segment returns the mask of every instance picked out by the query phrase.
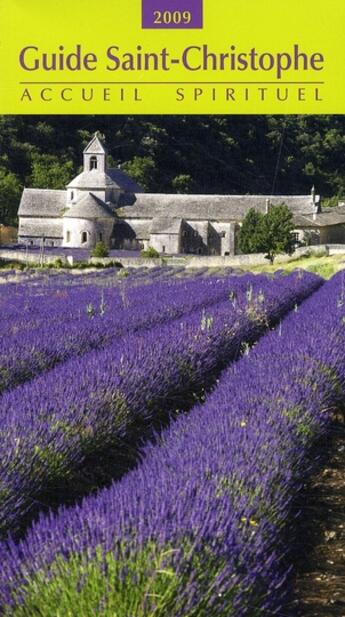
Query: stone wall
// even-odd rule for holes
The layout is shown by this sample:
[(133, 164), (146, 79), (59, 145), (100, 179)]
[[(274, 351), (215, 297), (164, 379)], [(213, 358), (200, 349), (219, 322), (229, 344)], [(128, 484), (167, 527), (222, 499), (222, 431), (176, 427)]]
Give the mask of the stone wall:
[(162, 254), (167, 253), (179, 253), (181, 249), (181, 244), (180, 235), (176, 234), (162, 233), (156, 233), (150, 235), (150, 246)]
[[(162, 257), (153, 259), (138, 257), (121, 257), (117, 258), (111, 257), (101, 259), (97, 258), (90, 259), (91, 263), (101, 262), (106, 263), (116, 260), (120, 262), (123, 267), (154, 267), (158, 265), (164, 265), (189, 268), (202, 268), (207, 267), (211, 268), (240, 267), (267, 265), (268, 261), (263, 254), (253, 254), (249, 255), (221, 256), (183, 255), (173, 257)], [(296, 250), (292, 256), (286, 255), (278, 255), (274, 263), (282, 264), (287, 263), (292, 260), (311, 254), (317, 255), (330, 254), (341, 253), (345, 253), (345, 245), (335, 245), (334, 247), (326, 245), (311, 247), (302, 247)]]
[(63, 232), (62, 233), (63, 223), (62, 218), (55, 218), (41, 217), (43, 218), (25, 217), (21, 216), (19, 220), (18, 241), (29, 245), (40, 246), (44, 237), (45, 246), (59, 246), (62, 244)]
[[(97, 242), (102, 241), (110, 248), (110, 240), (113, 228), (113, 221), (110, 219), (96, 219), (92, 220), (84, 219), (75, 219), (65, 217), (63, 220), (63, 225), (64, 235), (63, 246), (66, 248), (80, 248), (93, 249)], [(83, 236), (85, 233), (85, 239)]]
[(41, 258), (39, 251), (33, 253), (29, 251), (27, 252), (24, 250), (0, 249), (0, 259), (7, 261), (12, 261), (27, 264), (36, 264), (40, 263), (47, 264), (56, 262), (57, 259), (61, 259), (62, 262), (67, 263), (68, 259), (65, 255), (61, 254), (61, 255), (56, 254), (52, 255), (44, 254)]
[[(267, 265), (268, 261), (263, 254), (252, 254), (252, 255), (220, 256), (209, 256), (187, 255), (166, 258), (162, 257), (153, 259), (140, 257), (126, 257), (90, 258), (89, 264), (100, 263), (107, 264), (115, 262), (119, 262), (124, 267), (155, 267), (159, 265), (164, 265), (189, 268), (202, 268), (206, 267), (213, 268), (235, 267), (244, 268), (247, 266), (254, 266)], [(279, 264), (283, 264), (295, 259), (312, 254), (317, 255), (329, 254), (330, 255), (345, 254), (345, 244), (334, 244), (332, 245), (323, 245), (311, 247), (302, 247), (296, 250), (292, 256), (285, 255), (281, 255), (276, 258), (275, 263)], [(39, 252), (31, 253), (24, 250), (6, 249), (0, 249), (0, 259), (11, 261), (17, 261), (21, 263), (38, 263), (40, 258)], [(43, 259), (43, 263), (52, 263), (59, 259), (66, 263), (74, 262), (65, 253), (52, 255), (44, 254)]]

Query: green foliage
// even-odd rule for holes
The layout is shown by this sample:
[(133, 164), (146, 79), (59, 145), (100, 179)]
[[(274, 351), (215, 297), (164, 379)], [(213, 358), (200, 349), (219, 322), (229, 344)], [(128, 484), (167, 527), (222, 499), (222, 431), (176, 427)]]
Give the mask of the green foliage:
[(17, 220), (17, 213), (22, 190), (22, 186), (16, 175), (10, 171), (0, 168), (0, 224), (11, 225), (16, 224)]
[(264, 251), (263, 222), (264, 215), (260, 212), (252, 208), (248, 212), (243, 221), (243, 223), (239, 233), (239, 244), (241, 252), (245, 254), (259, 253)]
[(127, 162), (123, 165), (123, 169), (129, 174), (129, 176), (136, 180), (141, 187), (145, 190), (149, 190), (154, 185), (155, 167), (155, 163), (152, 157), (146, 156), (142, 157), (138, 156), (134, 156), (132, 160)]
[(315, 263), (311, 265), (308, 267), (308, 271), (313, 272), (317, 274), (325, 279), (329, 279), (330, 278), (335, 274), (336, 270), (334, 263), (330, 262), (328, 263), (320, 263), (322, 264)]
[[(172, 617), (178, 614), (187, 617), (210, 617), (210, 601), (216, 580), (224, 570), (225, 559), (214, 555), (212, 549), (206, 545), (198, 549), (182, 537), (178, 547), (160, 546), (152, 541), (135, 552), (127, 546), (118, 546), (119, 559), (113, 551), (104, 554), (102, 547), (97, 547), (92, 554), (74, 554), (65, 559), (58, 557), (50, 564), (49, 571), (40, 571), (32, 578), (27, 577), (24, 600), (20, 589), (13, 595), (14, 606), (2, 606), (4, 617), (35, 617), (41, 615), (74, 617), (78, 615), (86, 617)], [(238, 588), (238, 581), (230, 581), (226, 592), (220, 594), (218, 600), (211, 602), (216, 615), (226, 617), (234, 617), (233, 597)], [(191, 572), (195, 573), (193, 577), (193, 584), (197, 589), (198, 603), (192, 606), (187, 606), (183, 597), (183, 589), (191, 582)], [(176, 552), (182, 565), (176, 572)], [(247, 587), (248, 597), (252, 590)]]
[(293, 230), (293, 216), (289, 209), (286, 205), (282, 204), (270, 208), (265, 215), (252, 209), (248, 212), (243, 222), (239, 238), (241, 251), (245, 253), (251, 253), (266, 252), (269, 260), (272, 264), (277, 254), (291, 251), (291, 233)]
[(55, 268), (58, 269), (62, 268), (65, 265), (61, 258), (57, 258), (54, 263)]
[(154, 248), (150, 246), (148, 248), (141, 251), (141, 256), (147, 258), (157, 258), (160, 256), (157, 250)]
[(177, 176), (172, 180), (172, 186), (176, 193), (182, 193), (180, 194), (190, 193), (193, 186), (193, 184), (192, 177), (188, 174), (181, 174)]
[(98, 241), (100, 242), (97, 242), (91, 254), (92, 257), (100, 257), (98, 258), (108, 257), (109, 253), (108, 249), (104, 242), (102, 241)]
[(317, 190), (332, 205), (345, 195), (345, 116), (324, 115), (258, 116), (116, 116), (45, 116), (0, 116), (0, 222), (15, 222), (22, 186), (30, 186), (55, 189), (62, 188), (76, 175), (82, 163), (81, 154), (96, 128), (105, 135), (111, 164), (123, 163), (123, 169), (135, 178), (148, 192), (185, 192), (229, 194), (306, 194), (314, 183)]
[(293, 230), (293, 215), (287, 206), (283, 204), (270, 208), (268, 212), (263, 219), (263, 237), (264, 251), (267, 252), (267, 256), (272, 264), (277, 254), (286, 252), (290, 254), (292, 246), (292, 239), (291, 234)]
[(56, 155), (40, 154), (35, 154), (32, 159), (32, 172), (28, 182), (30, 186), (39, 188), (64, 189), (72, 179), (74, 174), (73, 164), (70, 160), (62, 159)]
[(121, 279), (126, 278), (131, 275), (130, 274), (129, 270), (122, 268), (118, 274), (118, 279)]

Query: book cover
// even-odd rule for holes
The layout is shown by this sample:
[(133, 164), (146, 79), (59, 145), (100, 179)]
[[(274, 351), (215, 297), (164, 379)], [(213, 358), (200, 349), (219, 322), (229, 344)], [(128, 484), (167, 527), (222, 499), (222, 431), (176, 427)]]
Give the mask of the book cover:
[(0, 613), (5, 616), (138, 617), (327, 617), (344, 615), (344, 512), (345, 276), (345, 52), (344, 43), (345, 6), (342, 0), (273, 1), (149, 0), (74, 0), (0, 0), (0, 525)]

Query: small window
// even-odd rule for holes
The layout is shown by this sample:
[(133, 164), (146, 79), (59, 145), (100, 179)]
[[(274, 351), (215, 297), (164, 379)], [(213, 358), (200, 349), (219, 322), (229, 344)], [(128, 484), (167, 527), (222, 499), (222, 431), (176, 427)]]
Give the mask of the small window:
[(99, 241), (102, 242), (103, 240), (103, 234), (101, 233), (99, 233)]
[(71, 238), (71, 232), (69, 231), (67, 231), (66, 236), (66, 242), (70, 242)]
[(70, 196), (70, 200), (73, 201), (74, 197), (74, 191), (71, 191)]
[(92, 156), (90, 159), (90, 170), (97, 169), (97, 158), (96, 156)]
[(162, 252), (165, 253), (166, 252), (166, 248), (164, 244), (162, 247)]
[(81, 236), (81, 240), (82, 244), (87, 243), (87, 232), (82, 232)]

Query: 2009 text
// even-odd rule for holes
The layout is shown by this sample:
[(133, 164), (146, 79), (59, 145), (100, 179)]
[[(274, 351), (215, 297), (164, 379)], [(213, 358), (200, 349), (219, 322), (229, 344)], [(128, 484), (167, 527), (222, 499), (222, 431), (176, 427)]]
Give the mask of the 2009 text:
[(166, 10), (166, 11), (155, 10), (153, 13), (154, 21), (152, 22), (156, 25), (168, 25), (173, 24), (178, 25), (183, 24), (187, 25), (191, 23), (192, 19), (191, 11), (170, 11)]

